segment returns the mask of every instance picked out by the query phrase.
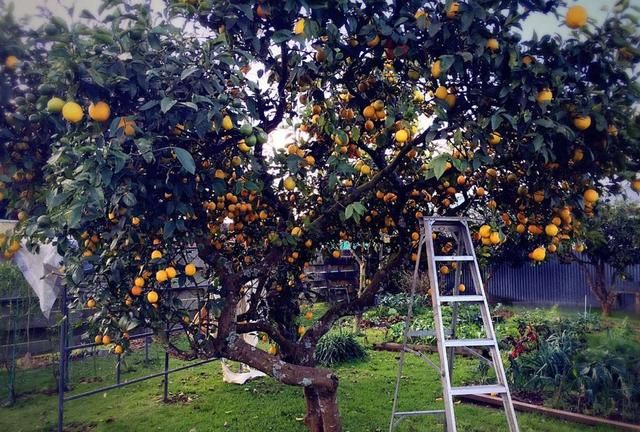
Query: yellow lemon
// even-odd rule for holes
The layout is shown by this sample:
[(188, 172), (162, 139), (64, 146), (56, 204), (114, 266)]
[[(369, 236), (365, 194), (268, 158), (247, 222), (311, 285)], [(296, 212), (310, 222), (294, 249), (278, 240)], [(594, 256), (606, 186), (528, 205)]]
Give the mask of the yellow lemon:
[(155, 291), (150, 291), (147, 295), (147, 299), (149, 303), (154, 304), (158, 302), (159, 298), (159, 296), (157, 292)]
[(545, 230), (545, 232), (548, 236), (553, 237), (557, 235), (559, 230), (558, 229), (557, 225), (553, 224), (550, 224), (546, 225)]
[(232, 129), (233, 127), (233, 122), (230, 116), (226, 115), (223, 118), (221, 125), (223, 129), (227, 131)]
[(440, 60), (436, 60), (432, 65), (431, 68), (431, 73), (433, 78), (439, 78), (439, 77), (441, 73), (441, 64)]
[(158, 259), (162, 258), (162, 253), (158, 250), (154, 250), (151, 255), (151, 259)]
[(159, 282), (163, 282), (167, 281), (168, 277), (168, 275), (166, 271), (164, 270), (160, 270), (156, 272), (156, 281)]
[(52, 97), (47, 103), (47, 110), (51, 113), (57, 113), (61, 112), (65, 103), (63, 99), (56, 97)]
[(165, 270), (168, 279), (172, 279), (176, 277), (177, 276), (177, 272), (175, 268), (173, 267), (167, 267)]
[(296, 186), (296, 182), (294, 178), (290, 176), (286, 178), (283, 183), (285, 189), (289, 191), (290, 191), (294, 190)]
[(489, 135), (489, 139), (488, 141), (490, 145), (496, 145), (500, 143), (501, 141), (501, 135), (497, 132), (493, 132)]
[(490, 236), (491, 234), (491, 227), (488, 225), (484, 225), (479, 228), (479, 232), (480, 236), (485, 238)]
[(531, 254), (531, 258), (535, 261), (539, 262), (544, 260), (546, 256), (546, 249), (543, 247), (539, 247), (535, 249), (534, 249)]
[(144, 287), (145, 283), (145, 279), (141, 277), (136, 277), (134, 281), (134, 285), (141, 288)]
[(82, 109), (80, 105), (75, 102), (68, 102), (63, 105), (62, 112), (63, 118), (71, 123), (77, 123), (82, 120), (84, 114)]
[(402, 130), (397, 131), (395, 135), (395, 138), (396, 142), (401, 143), (403, 143), (407, 141), (409, 136), (408, 132), (404, 129), (400, 129)]
[(293, 31), (295, 35), (300, 35), (304, 33), (305, 25), (305, 20), (304, 18), (300, 18), (295, 22)]

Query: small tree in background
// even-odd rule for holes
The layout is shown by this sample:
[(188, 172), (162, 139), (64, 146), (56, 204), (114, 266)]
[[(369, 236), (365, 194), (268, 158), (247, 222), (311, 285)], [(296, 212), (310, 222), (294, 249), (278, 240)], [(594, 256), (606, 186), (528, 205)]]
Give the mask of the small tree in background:
[[(574, 252), (572, 259), (579, 263), (587, 279), (588, 287), (600, 301), (603, 313), (606, 317), (610, 314), (617, 298), (616, 283), (628, 277), (627, 269), (631, 265), (640, 263), (640, 207), (636, 204), (616, 204), (608, 207), (603, 205), (597, 215), (586, 220), (583, 226), (584, 245), (580, 244), (576, 247), (577, 252), (582, 252), (581, 256)], [(607, 278), (606, 269), (607, 264), (612, 268), (611, 276)]]

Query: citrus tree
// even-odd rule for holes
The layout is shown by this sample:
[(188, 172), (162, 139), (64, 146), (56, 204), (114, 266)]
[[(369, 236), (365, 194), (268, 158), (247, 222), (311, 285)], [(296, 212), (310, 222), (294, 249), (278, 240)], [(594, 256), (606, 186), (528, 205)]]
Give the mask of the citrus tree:
[[(336, 397), (338, 379), (330, 370), (315, 366), (314, 347), (339, 318), (361, 312), (372, 304), (390, 270), (411, 262), (418, 237), (418, 218), (424, 215), (473, 214), (484, 222), (475, 235), (483, 257), (509, 248), (543, 262), (546, 254), (572, 247), (581, 219), (594, 213), (599, 191), (616, 188), (621, 180), (634, 178), (639, 160), (636, 67), (638, 60), (636, 20), (626, 2), (620, 2), (601, 27), (590, 24), (585, 7), (571, 6), (563, 20), (574, 31), (566, 41), (555, 35), (521, 41), (519, 28), (530, 13), (565, 14), (563, 1), (470, 0), (464, 2), (363, 0), (338, 2), (222, 0), (169, 1), (164, 16), (154, 17), (146, 6), (111, 0), (103, 2), (97, 17), (85, 10), (73, 24), (53, 16), (39, 29), (18, 23), (6, 9), (0, 27), (0, 77), (1, 195), (4, 213), (20, 221), (13, 237), (1, 239), (5, 258), (11, 258), (25, 237), (32, 248), (39, 242), (55, 242), (63, 258), (69, 287), (85, 286), (81, 303), (96, 309), (90, 324), (97, 340), (121, 353), (128, 348), (127, 333), (142, 325), (162, 331), (168, 326), (182, 328), (191, 349), (182, 351), (167, 340), (170, 350), (183, 357), (220, 356), (246, 363), (287, 384), (303, 387), (307, 406), (306, 424), (311, 431), (342, 430)], [(304, 265), (320, 255), (339, 257), (342, 240), (385, 249), (385, 259), (356, 298), (334, 303), (306, 329), (299, 326), (300, 300), (306, 293)], [(196, 279), (209, 282), (196, 321), (168, 288)], [(267, 352), (250, 346), (240, 335), (260, 331), (272, 345)], [(295, 140), (287, 145), (267, 140), (278, 127), (295, 131)]]
[[(615, 305), (617, 298), (616, 283), (627, 278), (629, 266), (640, 263), (640, 210), (636, 204), (616, 204), (609, 206), (603, 206), (595, 217), (588, 219), (585, 224), (584, 243), (579, 244), (571, 259), (578, 262), (586, 277), (589, 288), (600, 302), (604, 316), (608, 316)], [(611, 271), (607, 272), (606, 266), (611, 266)], [(583, 252), (578, 256), (577, 251)]]

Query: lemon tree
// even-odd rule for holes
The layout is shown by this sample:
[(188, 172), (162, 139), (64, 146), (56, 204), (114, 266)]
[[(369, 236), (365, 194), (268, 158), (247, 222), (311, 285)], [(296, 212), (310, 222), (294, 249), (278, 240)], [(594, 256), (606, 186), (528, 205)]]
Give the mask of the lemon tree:
[[(170, 348), (181, 357), (220, 356), (246, 363), (285, 383), (303, 387), (307, 406), (306, 424), (311, 431), (341, 431), (336, 395), (338, 377), (314, 363), (314, 346), (339, 318), (364, 311), (386, 285), (388, 273), (414, 258), (418, 218), (424, 215), (471, 215), (480, 221), (475, 239), (483, 257), (495, 256), (508, 251), (537, 263), (581, 245), (583, 221), (596, 214), (601, 195), (618, 190), (623, 180), (636, 180), (639, 159), (636, 68), (639, 58), (635, 11), (622, 0), (601, 27), (588, 20), (588, 8), (567, 10), (560, 1), (473, 0), (436, 2), (367, 0), (334, 2), (223, 0), (167, 1), (163, 16), (152, 15), (145, 7), (120, 0), (104, 1), (97, 16), (84, 10), (77, 21), (54, 17), (39, 28), (26, 28), (4, 9), (0, 23), (0, 138), (0, 211), (19, 220), (15, 235), (1, 239), (3, 256), (10, 259), (25, 238), (31, 248), (39, 242), (55, 242), (63, 258), (68, 288), (85, 287), (79, 303), (95, 311), (89, 326), (96, 339), (119, 352), (128, 350), (128, 333), (142, 326), (162, 330), (168, 325), (182, 327), (191, 349)], [(301, 298), (310, 296), (303, 266), (318, 256), (340, 258), (342, 241), (384, 248), (386, 257), (356, 298), (335, 303), (311, 323), (299, 324)], [(571, 37), (545, 36), (523, 41), (518, 30), (531, 12), (565, 16)], [(197, 280), (209, 282), (199, 310), (215, 331), (205, 332), (168, 288)], [(258, 331), (270, 345), (268, 352), (253, 348), (237, 335)], [(267, 141), (278, 128), (291, 132), (289, 142)], [(245, 298), (249, 309), (239, 315), (236, 308)]]

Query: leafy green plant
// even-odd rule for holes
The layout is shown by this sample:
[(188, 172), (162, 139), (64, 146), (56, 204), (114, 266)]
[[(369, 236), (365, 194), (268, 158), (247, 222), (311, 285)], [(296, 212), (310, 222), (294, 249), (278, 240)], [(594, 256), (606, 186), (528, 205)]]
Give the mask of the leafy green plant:
[(331, 366), (337, 364), (351, 361), (360, 360), (367, 358), (367, 351), (352, 333), (333, 332), (335, 333), (328, 333), (321, 338), (316, 347), (315, 353), (315, 357), (318, 363), (327, 366)]
[(14, 265), (8, 262), (0, 262), (0, 297), (10, 297), (23, 296), (29, 294), (30, 288), (19, 269)]
[(640, 368), (637, 363), (640, 353), (640, 346), (634, 341), (632, 332), (626, 320), (620, 327), (607, 333), (607, 338), (594, 347), (579, 352), (576, 357), (576, 368), (578, 372), (576, 379), (576, 384), (580, 408), (592, 414), (609, 416), (618, 415), (627, 421), (636, 422), (640, 420)]

